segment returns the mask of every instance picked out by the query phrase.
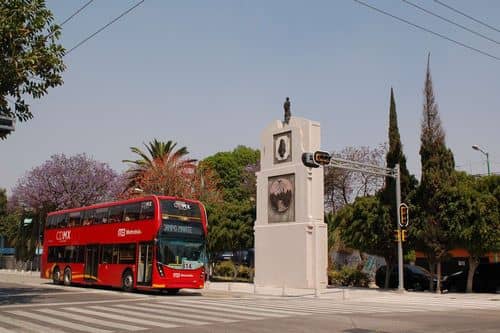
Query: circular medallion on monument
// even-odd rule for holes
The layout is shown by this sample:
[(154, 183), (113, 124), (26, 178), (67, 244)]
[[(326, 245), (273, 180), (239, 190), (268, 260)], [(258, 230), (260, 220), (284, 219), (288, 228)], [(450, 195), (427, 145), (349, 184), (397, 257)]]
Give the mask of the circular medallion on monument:
[(285, 178), (278, 178), (272, 182), (269, 191), (269, 197), (272, 209), (278, 213), (282, 213), (286, 212), (289, 208), (291, 204), (293, 196), (293, 184), (289, 179)]

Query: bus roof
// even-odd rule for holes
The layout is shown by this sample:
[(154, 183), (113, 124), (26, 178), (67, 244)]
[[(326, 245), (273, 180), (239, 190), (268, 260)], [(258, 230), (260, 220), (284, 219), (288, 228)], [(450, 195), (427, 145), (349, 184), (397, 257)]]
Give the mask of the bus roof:
[(75, 212), (87, 209), (93, 209), (125, 204), (130, 203), (139, 202), (147, 200), (176, 200), (189, 202), (198, 204), (202, 204), (199, 200), (183, 198), (173, 196), (151, 195), (146, 196), (136, 197), (128, 199), (121, 200), (108, 202), (99, 203), (92, 205), (87, 206), (83, 206), (75, 208), (61, 210), (49, 212), (47, 216)]

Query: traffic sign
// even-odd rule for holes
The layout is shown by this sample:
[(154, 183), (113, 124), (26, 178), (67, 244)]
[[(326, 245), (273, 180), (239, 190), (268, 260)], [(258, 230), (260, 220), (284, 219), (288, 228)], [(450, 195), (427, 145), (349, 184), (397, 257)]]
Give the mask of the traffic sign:
[(332, 157), (328, 152), (324, 151), (315, 151), (314, 154), (313, 159), (314, 157), (314, 162), (320, 165), (326, 165), (330, 164), (331, 157)]
[(399, 207), (400, 215), (400, 226), (403, 227), (407, 227), (409, 223), (409, 209), (407, 205), (405, 203), (401, 203)]
[(319, 166), (314, 160), (313, 154), (311, 153), (303, 153), (302, 156), (302, 161), (305, 166), (313, 168), (318, 168)]

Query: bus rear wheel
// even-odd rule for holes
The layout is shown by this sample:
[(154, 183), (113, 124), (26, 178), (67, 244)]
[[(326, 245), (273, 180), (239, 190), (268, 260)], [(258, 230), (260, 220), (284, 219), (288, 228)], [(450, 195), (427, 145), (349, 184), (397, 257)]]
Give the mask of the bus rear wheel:
[(61, 273), (59, 267), (55, 267), (52, 274), (53, 284), (60, 284), (61, 277)]
[(72, 275), (71, 270), (68, 266), (64, 271), (63, 281), (64, 285), (69, 286), (71, 285), (72, 279)]
[(123, 275), (122, 278), (122, 289), (125, 291), (131, 291), (133, 288), (134, 281), (132, 273), (130, 270), (126, 270)]

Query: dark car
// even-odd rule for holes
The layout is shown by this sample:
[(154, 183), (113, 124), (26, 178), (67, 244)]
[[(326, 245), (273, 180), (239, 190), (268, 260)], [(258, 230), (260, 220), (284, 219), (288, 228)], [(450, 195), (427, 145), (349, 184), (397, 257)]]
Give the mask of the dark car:
[(231, 252), (233, 251), (226, 251), (219, 254), (216, 258), (216, 262), (226, 261), (230, 260), (237, 264), (246, 265), (244, 266), (253, 267), (254, 265), (254, 249), (252, 248), (250, 249), (249, 249), (237, 251)]
[[(403, 275), (404, 279), (404, 288), (408, 290), (415, 290), (420, 291), (425, 290), (429, 290), (430, 282), (432, 279), (431, 273), (424, 268), (419, 266), (413, 265), (404, 265)], [(386, 272), (386, 266), (384, 265), (379, 268), (376, 272), (375, 280), (377, 287), (384, 288)], [(389, 288), (398, 288), (399, 283), (398, 272), (398, 267), (394, 266), (391, 272), (389, 280)]]
[[(481, 263), (476, 269), (473, 279), (473, 291), (476, 292), (500, 293), (500, 263)], [(465, 292), (468, 273), (468, 267), (464, 268), (464, 269), (449, 275), (443, 278), (443, 288), (451, 292)]]

